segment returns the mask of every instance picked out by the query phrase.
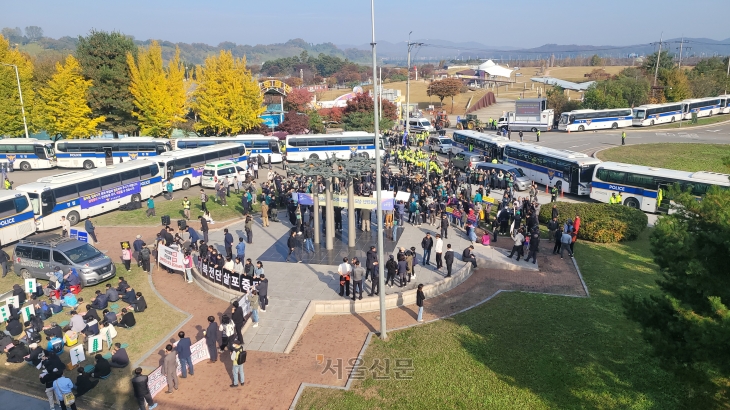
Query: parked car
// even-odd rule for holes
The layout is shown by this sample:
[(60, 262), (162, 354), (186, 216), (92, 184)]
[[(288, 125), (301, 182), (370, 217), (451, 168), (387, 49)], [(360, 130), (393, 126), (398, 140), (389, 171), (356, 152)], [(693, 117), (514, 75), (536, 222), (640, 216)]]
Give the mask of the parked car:
[(30, 278), (49, 279), (48, 274), (54, 271), (56, 266), (60, 266), (65, 274), (70, 268), (75, 268), (83, 286), (93, 285), (108, 280), (116, 275), (116, 268), (111, 258), (88, 243), (54, 234), (44, 234), (32, 236), (19, 242), (16, 246), (13, 253), (13, 271), (25, 279)]
[(436, 136), (432, 137), (429, 137), (426, 147), (423, 147), (427, 150), (438, 152), (446, 154), (446, 153), (451, 152), (456, 153), (461, 151), (461, 149), (455, 146), (453, 140), (446, 137), (441, 137)]
[(206, 188), (214, 188), (218, 180), (229, 176), (232, 178), (237, 175), (245, 181), (246, 171), (240, 165), (228, 160), (223, 160), (221, 161), (216, 161), (206, 164), (204, 168), (201, 180), (201, 185)]
[(487, 162), (479, 162), (474, 165), (474, 169), (477, 170), (482, 169), (491, 171), (493, 169), (497, 170), (497, 174), (501, 169), (503, 173), (511, 173), (514, 179), (513, 184), (516, 190), (521, 191), (527, 190), (533, 182), (525, 174), (522, 169), (513, 165)]
[(488, 159), (484, 155), (468, 152), (459, 152), (451, 159), (451, 163), (452, 163), (454, 167), (465, 171), (468, 167), (473, 169), (473, 165), (479, 162), (484, 162)]

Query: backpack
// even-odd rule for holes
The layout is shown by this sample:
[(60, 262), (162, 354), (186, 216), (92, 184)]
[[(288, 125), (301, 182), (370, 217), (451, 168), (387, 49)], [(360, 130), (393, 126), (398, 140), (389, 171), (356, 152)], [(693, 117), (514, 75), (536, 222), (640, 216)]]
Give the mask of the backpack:
[(147, 247), (143, 247), (141, 251), (140, 252), (142, 259), (149, 259), (150, 255), (150, 251)]
[(241, 365), (245, 363), (246, 361), (247, 352), (245, 350), (241, 349), (238, 352), (236, 363), (237, 365)]

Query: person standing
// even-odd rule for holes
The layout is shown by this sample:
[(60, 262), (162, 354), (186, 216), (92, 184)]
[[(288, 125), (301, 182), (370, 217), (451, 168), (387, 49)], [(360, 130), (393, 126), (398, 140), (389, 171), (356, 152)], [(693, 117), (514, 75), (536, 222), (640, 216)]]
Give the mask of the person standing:
[(127, 272), (131, 272), (131, 268), (132, 250), (127, 247), (126, 247), (122, 249), (122, 259), (125, 269), (126, 267)]
[(342, 262), (338, 267), (339, 279), (340, 287), (339, 296), (344, 296), (349, 297), (349, 293), (350, 291), (349, 287), (350, 283), (350, 276), (352, 272), (352, 268), (347, 257), (345, 257)]
[(566, 232), (561, 232), (561, 236), (560, 241), (561, 242), (560, 249), (560, 256), (562, 260), (563, 258), (563, 251), (567, 249), (570, 257), (573, 257), (571, 249), (570, 251), (570, 246), (572, 242), (572, 238), (570, 234)]
[(517, 232), (512, 234), (511, 236), (514, 242), (514, 244), (511, 253), (508, 255), (511, 260), (513, 256), (517, 252), (517, 261), (519, 261), (521, 256), (523, 256), (523, 247), (524, 239), (523, 230), (520, 228)]
[(451, 277), (452, 271), (452, 267), (454, 259), (454, 253), (451, 247), (451, 244), (447, 244), (447, 249), (444, 258), (445, 264), (446, 262), (447, 273), (446, 277)]
[(625, 131), (622, 131), (621, 140), (621, 145), (625, 145), (626, 133)]
[(207, 208), (208, 196), (203, 189), (200, 189), (201, 208), (201, 212), (205, 212), (209, 210)]
[(292, 228), (289, 238), (287, 239), (287, 243), (288, 253), (285, 262), (289, 262), (289, 258), (293, 255), (295, 261), (302, 262), (298, 257), (297, 249), (299, 245), (298, 246), (298, 241), (296, 236), (296, 232)]
[(523, 142), (523, 132), (521, 131), (519, 131), (519, 136), (520, 142)]
[(236, 257), (240, 259), (241, 261), (245, 261), (245, 255), (246, 245), (243, 237), (239, 237), (239, 242), (236, 246)]
[(142, 265), (143, 271), (149, 273), (150, 271), (150, 262), (151, 252), (144, 242), (143, 241), (143, 246), (141, 250), (140, 251), (140, 257)]
[(365, 269), (361, 265), (359, 259), (353, 258), (354, 267), (352, 271), (352, 300), (356, 300), (356, 297), (359, 292), (359, 300), (362, 300), (363, 286), (363, 279), (365, 275)]
[(559, 192), (557, 186), (554, 185), (550, 190), (551, 199), (551, 203), (557, 201), (557, 197)]
[[(72, 390), (74, 386), (72, 381), (68, 378), (62, 375), (53, 382), (53, 386), (56, 397), (59, 401), (61, 409), (65, 410), (69, 408), (73, 410), (77, 410), (75, 402), (75, 398)], [(67, 408), (66, 401), (72, 401)]]
[(166, 378), (168, 388), (165, 394), (173, 394), (173, 389), (178, 391), (177, 361), (176, 353), (173, 349), (173, 347), (171, 344), (167, 344), (165, 348), (165, 356), (163, 360), (163, 372)]
[(424, 305), (425, 295), (423, 291), (423, 284), (418, 284), (417, 288), (416, 303), (418, 307), (418, 311), (417, 322), (423, 322), (423, 311)]
[(535, 142), (540, 142), (540, 138), (541, 134), (540, 130), (537, 130), (536, 135), (537, 141)]
[(201, 227), (201, 231), (203, 234), (203, 239), (206, 244), (208, 243), (208, 230), (209, 232), (208, 221), (202, 216), (198, 216), (199, 221), (200, 219)]
[(430, 258), (432, 247), (433, 249), (434, 242), (429, 233), (428, 232), (424, 238), (423, 237), (421, 245), (423, 250), (423, 257), (422, 264), (423, 266), (430, 265)]
[[(233, 246), (233, 238), (232, 233), (231, 235), (226, 227), (224, 230), (224, 245), (227, 257), (229, 258), (233, 258), (232, 248)], [(207, 244), (207, 239), (206, 242)]]
[(146, 212), (146, 215), (149, 219), (150, 216), (156, 216), (154, 199), (151, 196), (147, 201), (147, 206), (148, 208)]
[(2, 268), (2, 278), (5, 278), (8, 272), (8, 262), (10, 261), (10, 257), (5, 250), (0, 249), (0, 265)]
[(95, 227), (92, 222), (92, 221), (89, 217), (85, 222), (85, 229), (90, 237), (93, 239), (94, 243), (97, 243), (98, 241), (97, 237), (95, 233)]
[(244, 225), (244, 229), (246, 233), (247, 241), (250, 244), (254, 243), (253, 242), (252, 229), (253, 223), (253, 219), (251, 215), (247, 215)]
[(254, 288), (248, 296), (249, 301), (251, 309), (251, 315), (253, 323), (252, 327), (258, 327), (259, 317), (258, 313), (259, 309), (259, 304), (258, 291)]
[(265, 197), (265, 200), (261, 202), (262, 227), (268, 227), (269, 225), (269, 219), (268, 215), (269, 209), (268, 202)]
[(558, 220), (557, 222), (557, 217), (553, 217), (548, 223), (547, 228), (548, 226), (549, 236), (549, 242), (552, 242), (554, 238), (556, 230), (558, 229), (559, 225)]
[(578, 230), (574, 229), (570, 232), (571, 241), (569, 246), (570, 250), (570, 257), (574, 257), (574, 245), (577, 239), (577, 231)]
[(443, 241), (440, 234), (436, 234), (436, 240), (434, 246), (435, 255), (436, 261), (436, 268), (437, 270), (442, 268), (442, 259), (443, 245)]
[(243, 350), (242, 346), (236, 343), (232, 345), (233, 349), (231, 354), (231, 358), (233, 379), (233, 384), (229, 387), (238, 387), (240, 381), (240, 386), (243, 386), (245, 384), (244, 379), (244, 364), (246, 360), (247, 352)]
[(441, 232), (440, 234), (443, 239), (448, 239), (448, 228), (450, 224), (447, 214), (445, 212), (442, 214), (440, 230)]
[(194, 369), (191, 356), (191, 342), (190, 338), (185, 337), (185, 332), (181, 331), (178, 334), (179, 339), (175, 347), (177, 353), (177, 357), (180, 362), (181, 372), (181, 377), (186, 379), (188, 371), (191, 376), (195, 375), (194, 374)]
[(61, 216), (60, 224), (62, 231), (62, 237), (67, 237), (69, 233), (70, 229), (70, 223), (66, 218), (65, 216)]
[(224, 352), (226, 347), (229, 347), (229, 350), (232, 349), (232, 342), (231, 338), (235, 333), (235, 327), (228, 315), (223, 315), (221, 319), (221, 325), (219, 326), (219, 330), (221, 334), (221, 343), (219, 348), (221, 353)]
[[(260, 281), (257, 286), (257, 290), (259, 294), (260, 311), (266, 313), (266, 307), (268, 303), (268, 279), (266, 279), (264, 274), (259, 274)], [(256, 264), (261, 265), (260, 261)]]
[(380, 274), (378, 266), (377, 254), (375, 254), (375, 259), (372, 263), (371, 272), (371, 291), (369, 296), (378, 295), (380, 290), (379, 285), (379, 274)]
[(152, 410), (157, 407), (157, 403), (154, 403), (148, 385), (148, 376), (142, 374), (142, 368), (140, 366), (134, 370), (134, 376), (131, 381), (134, 395), (137, 401), (140, 410), (145, 410), (145, 401), (148, 406), (148, 410)]
[(209, 353), (211, 359), (209, 363), (216, 363), (218, 356), (218, 352), (216, 346), (217, 341), (218, 337), (218, 326), (216, 325), (214, 316), (209, 316), (207, 319), (209, 323), (207, 328), (204, 332), (206, 343)]
[(536, 262), (536, 256), (538, 252), (539, 247), (540, 239), (539, 233), (535, 232), (531, 237), (529, 245), (529, 252), (527, 258), (525, 258), (525, 263), (532, 259), (534, 265)]
[[(398, 267), (399, 287), (406, 287), (406, 277), (408, 274), (408, 266), (405, 255), (406, 254), (400, 253), (398, 255)], [(401, 252), (403, 252), (403, 248), (401, 248)]]
[(190, 219), (190, 210), (191, 202), (186, 195), (183, 199), (182, 203), (183, 209), (183, 213), (187, 221), (191, 220)]
[(375, 246), (371, 246), (369, 250), (366, 254), (366, 267), (365, 280), (367, 280), (369, 275), (375, 276), (375, 271), (377, 268), (377, 254)]
[(193, 259), (189, 250), (186, 250), (183, 259), (183, 261), (187, 283), (193, 283), (192, 271)]

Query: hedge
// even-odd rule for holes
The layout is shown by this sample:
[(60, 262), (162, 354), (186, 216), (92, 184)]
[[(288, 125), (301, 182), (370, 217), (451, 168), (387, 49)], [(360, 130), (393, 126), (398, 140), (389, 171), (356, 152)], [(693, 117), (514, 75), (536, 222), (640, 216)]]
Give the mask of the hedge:
[(578, 203), (558, 202), (551, 204), (546, 204), (541, 207), (539, 218), (540, 222), (545, 224), (551, 219), (552, 211), (552, 205), (556, 205), (559, 212), (558, 221), (563, 225), (567, 219), (573, 219), (578, 214), (581, 219), (581, 225), (577, 238), (600, 243), (608, 243), (636, 239), (641, 232), (647, 227), (648, 218), (642, 211), (621, 205), (600, 203)]

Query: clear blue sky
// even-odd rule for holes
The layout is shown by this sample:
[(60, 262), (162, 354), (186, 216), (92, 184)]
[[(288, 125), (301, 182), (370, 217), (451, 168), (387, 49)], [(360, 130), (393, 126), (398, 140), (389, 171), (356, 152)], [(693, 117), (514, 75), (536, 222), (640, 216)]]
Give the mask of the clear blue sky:
[[(661, 31), (668, 38), (681, 37), (703, 37), (721, 40), (730, 37), (727, 20), (730, 15), (730, 0), (554, 0), (548, 1), (526, 0), (493, 1), (475, 0), (376, 0), (376, 39), (393, 42), (406, 41), (409, 31), (414, 30), (413, 39), (439, 39), (457, 42), (476, 41), (491, 46), (536, 47), (546, 43), (604, 45), (627, 45), (658, 41)], [(161, 39), (177, 42), (200, 42), (215, 45), (223, 41), (254, 45), (283, 42), (294, 37), (314, 43), (331, 42), (338, 44), (364, 44), (370, 42), (370, 0), (289, 0), (267, 1), (235, 0), (128, 0), (115, 2), (82, 0), (38, 0), (18, 1), (4, 0), (0, 17), (0, 27), (42, 26), (46, 36), (53, 37), (86, 35), (90, 29), (116, 30), (140, 39)]]

